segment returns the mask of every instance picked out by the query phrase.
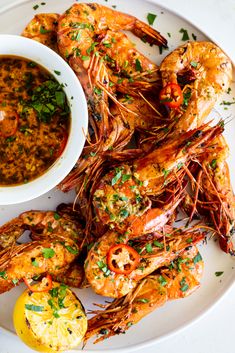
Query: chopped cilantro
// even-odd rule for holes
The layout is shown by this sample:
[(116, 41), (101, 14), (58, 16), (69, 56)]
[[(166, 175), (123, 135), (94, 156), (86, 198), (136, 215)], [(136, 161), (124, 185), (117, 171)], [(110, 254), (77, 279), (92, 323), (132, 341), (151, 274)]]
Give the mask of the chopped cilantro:
[(33, 9), (36, 10), (39, 8), (39, 4), (38, 6), (37, 4), (33, 6)]
[(192, 34), (193, 41), (194, 39), (196, 41), (197, 40), (197, 36), (193, 33)]
[(61, 75), (61, 72), (57, 70), (54, 70), (54, 73), (57, 75)]

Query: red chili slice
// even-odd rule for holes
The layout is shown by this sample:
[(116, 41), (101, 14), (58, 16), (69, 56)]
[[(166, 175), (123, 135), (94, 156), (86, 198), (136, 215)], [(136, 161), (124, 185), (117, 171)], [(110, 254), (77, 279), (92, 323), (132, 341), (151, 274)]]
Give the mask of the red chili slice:
[(140, 260), (140, 257), (136, 250), (129, 246), (125, 244), (118, 244), (111, 247), (107, 255), (107, 263), (110, 270), (118, 274), (128, 274), (135, 270)]
[[(42, 281), (45, 279), (46, 279), (46, 283), (41, 286), (37, 287), (37, 288), (30, 284), (31, 280), (32, 279), (23, 278), (24, 281), (29, 290), (33, 292), (47, 292), (52, 289), (52, 279), (51, 275), (48, 274), (46, 277), (44, 277)], [(42, 285), (42, 282), (41, 283)]]
[(17, 131), (19, 122), (19, 116), (16, 112), (12, 111), (0, 111), (0, 136), (4, 137), (5, 138), (15, 135)]
[(166, 85), (160, 92), (159, 99), (160, 97), (160, 102), (169, 107), (174, 109), (179, 107), (183, 102), (183, 94), (181, 88), (178, 84), (174, 83), (170, 83)]

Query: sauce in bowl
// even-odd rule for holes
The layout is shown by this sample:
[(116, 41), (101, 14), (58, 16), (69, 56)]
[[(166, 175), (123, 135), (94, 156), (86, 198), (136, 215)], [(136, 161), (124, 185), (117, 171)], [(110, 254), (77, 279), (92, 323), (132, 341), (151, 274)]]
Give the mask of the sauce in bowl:
[[(62, 86), (49, 72), (39, 65), (24, 58), (12, 56), (0, 56), (0, 186), (10, 186), (23, 184), (35, 179), (47, 171), (61, 155), (66, 145), (69, 132), (71, 119), (69, 105)], [(55, 74), (59, 75), (59, 71), (55, 71)]]

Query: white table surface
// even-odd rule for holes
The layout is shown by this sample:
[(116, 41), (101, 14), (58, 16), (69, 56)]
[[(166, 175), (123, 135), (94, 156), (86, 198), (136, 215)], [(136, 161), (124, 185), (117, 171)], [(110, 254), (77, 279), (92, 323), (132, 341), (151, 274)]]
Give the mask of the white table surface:
[[(158, 352), (165, 353), (231, 353), (235, 352), (235, 342), (234, 338), (235, 332), (235, 284), (226, 295), (208, 312), (198, 321), (185, 329), (149, 348), (145, 348), (145, 353), (154, 353)], [(235, 63), (235, 47), (234, 43), (235, 27), (235, 0), (156, 0), (159, 4), (181, 13), (200, 28), (201, 30), (205, 30), (208, 35), (224, 49)], [(32, 353), (33, 351), (25, 347), (17, 338), (7, 335), (0, 330), (0, 353)], [(15, 1), (16, 0), (0, 0), (0, 7)]]

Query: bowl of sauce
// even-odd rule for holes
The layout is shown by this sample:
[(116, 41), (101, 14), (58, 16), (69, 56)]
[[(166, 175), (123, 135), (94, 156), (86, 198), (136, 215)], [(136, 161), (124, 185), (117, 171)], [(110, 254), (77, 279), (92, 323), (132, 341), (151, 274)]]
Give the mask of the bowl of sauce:
[(86, 100), (79, 81), (74, 73), (64, 60), (49, 48), (37, 42), (27, 38), (11, 35), (0, 35), (0, 205), (14, 204), (30, 200), (44, 194), (58, 184), (68, 174), (75, 164), (83, 149), (88, 123), (88, 118)]

